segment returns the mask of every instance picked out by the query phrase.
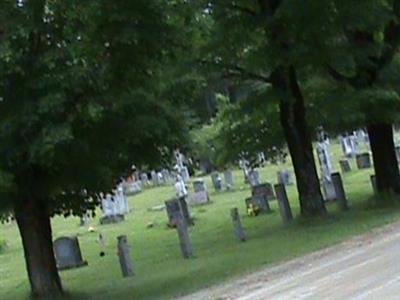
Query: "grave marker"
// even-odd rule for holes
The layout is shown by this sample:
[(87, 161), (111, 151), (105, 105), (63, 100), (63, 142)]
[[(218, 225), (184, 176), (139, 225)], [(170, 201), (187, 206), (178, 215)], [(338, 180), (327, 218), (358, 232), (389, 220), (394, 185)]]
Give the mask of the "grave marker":
[(265, 197), (268, 201), (274, 199), (275, 199), (275, 197), (272, 185), (269, 183), (262, 183), (264, 184), (260, 184), (253, 186), (252, 187), (252, 194), (253, 196), (257, 195), (261, 195)]
[(367, 152), (359, 154), (356, 155), (356, 161), (358, 169), (364, 169), (371, 168), (371, 161), (370, 154)]
[(276, 195), (277, 196), (280, 213), (283, 223), (286, 224), (290, 223), (293, 219), (293, 215), (292, 214), (290, 205), (286, 191), (285, 185), (281, 184), (277, 184), (274, 186)]
[(231, 170), (227, 170), (225, 171), (224, 172), (224, 176), (225, 186), (227, 190), (229, 190), (233, 189), (234, 185), (234, 183), (233, 172)]
[(351, 171), (351, 167), (350, 163), (346, 158), (345, 160), (341, 160), (339, 161), (341, 169), (343, 173), (347, 173)]
[(219, 173), (217, 172), (213, 172), (211, 175), (211, 177), (214, 189), (216, 190), (214, 191), (222, 191), (222, 179)]
[(231, 211), (231, 218), (233, 223), (234, 231), (235, 235), (238, 240), (238, 241), (243, 242), (246, 240), (245, 232), (244, 231), (237, 208), (232, 208)]
[(183, 257), (186, 259), (190, 258), (194, 256), (191, 242), (188, 230), (188, 225), (185, 219), (181, 213), (180, 212), (177, 216), (176, 221), (176, 227), (177, 229), (180, 246)]
[(131, 255), (131, 249), (127, 242), (127, 239), (126, 235), (122, 235), (117, 237), (118, 243), (118, 255), (122, 273), (123, 277), (130, 277), (134, 275), (134, 269), (132, 260)]
[(55, 240), (53, 244), (54, 252), (57, 264), (57, 268), (60, 270), (65, 270), (69, 269), (82, 267), (87, 265), (87, 262), (83, 260), (79, 244), (78, 238), (74, 236), (75, 237), (61, 237)]
[(245, 199), (246, 207), (247, 211), (249, 211), (251, 209), (258, 209), (262, 214), (263, 212), (267, 213), (271, 212), (271, 211), (268, 200), (265, 196), (266, 195), (254, 195), (250, 197)]
[(177, 225), (177, 221), (181, 215), (185, 217), (186, 220), (185, 220), (187, 224), (193, 225), (194, 223), (190, 215), (186, 201), (182, 198), (174, 198), (167, 201), (165, 201), (165, 205), (168, 217), (169, 222), (168, 223), (170, 227), (176, 227)]
[(203, 179), (198, 179), (193, 182), (194, 193), (190, 198), (190, 204), (193, 205), (199, 205), (209, 203), (210, 200), (209, 197), (205, 183)]
[(342, 180), (340, 173), (334, 173), (330, 176), (332, 177), (332, 181), (334, 185), (336, 197), (339, 207), (342, 211), (344, 210), (348, 210), (348, 205), (346, 196)]
[(292, 175), (290, 171), (286, 170), (282, 170), (277, 172), (278, 183), (286, 185), (292, 185), (293, 183)]

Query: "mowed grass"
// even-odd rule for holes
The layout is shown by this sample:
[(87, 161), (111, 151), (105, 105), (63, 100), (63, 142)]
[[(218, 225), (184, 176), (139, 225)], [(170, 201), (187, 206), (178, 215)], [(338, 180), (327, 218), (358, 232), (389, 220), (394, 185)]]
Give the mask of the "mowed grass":
[[(373, 196), (369, 177), (373, 169), (357, 171), (352, 160), (353, 171), (343, 176), (351, 210), (343, 213), (337, 211), (335, 202), (327, 205), (331, 216), (327, 219), (307, 222), (297, 218), (294, 223), (283, 227), (276, 201), (271, 202), (273, 213), (256, 217), (246, 217), (244, 199), (250, 195), (250, 190), (243, 182), (243, 176), (240, 170), (235, 171), (236, 190), (232, 192), (214, 193), (209, 177), (205, 177), (211, 194), (212, 204), (191, 208), (196, 220), (196, 226), (189, 228), (196, 257), (188, 260), (183, 259), (181, 255), (176, 231), (166, 227), (166, 211), (156, 212), (148, 209), (161, 204), (175, 194), (173, 186), (154, 188), (130, 198), (132, 212), (122, 224), (98, 226), (98, 217), (92, 220), (96, 232), (88, 232), (87, 227), (80, 228), (78, 218), (54, 218), (52, 222), (54, 238), (66, 235), (78, 235), (83, 255), (90, 265), (83, 268), (61, 272), (63, 284), (72, 299), (168, 299), (191, 292), (258, 269), (335, 244), (352, 236), (364, 233), (374, 228), (400, 219), (400, 210), (396, 207), (372, 209), (369, 200)], [(7, 247), (0, 256), (0, 299), (24, 299), (28, 297), (29, 291), (19, 234), (15, 224), (0, 225), (0, 239), (4, 238), (7, 242)], [(126, 234), (131, 245), (136, 275), (127, 279), (122, 278), (117, 255), (117, 235)], [(248, 240), (244, 243), (238, 243), (234, 237), (230, 214), (231, 207), (239, 207)], [(282, 168), (289, 167), (290, 161), (285, 166), (267, 165), (261, 172), (262, 181), (276, 182), (276, 172)], [(290, 186), (288, 192), (294, 216), (299, 216), (299, 208), (295, 186)], [(333, 146), (335, 168), (339, 170), (338, 160), (342, 154), (338, 143)], [(104, 247), (97, 242), (99, 232), (105, 236), (107, 242)], [(154, 223), (154, 228), (147, 228), (147, 223)], [(106, 252), (104, 258), (99, 255), (100, 251)]]

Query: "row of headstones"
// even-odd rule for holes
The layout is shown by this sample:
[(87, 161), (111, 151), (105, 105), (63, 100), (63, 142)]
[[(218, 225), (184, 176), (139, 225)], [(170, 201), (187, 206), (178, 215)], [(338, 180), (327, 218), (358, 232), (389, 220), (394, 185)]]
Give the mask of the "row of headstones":
[[(358, 169), (365, 169), (370, 168), (372, 167), (372, 163), (370, 154), (367, 151), (366, 153), (358, 154), (356, 156), (356, 164)], [(340, 166), (343, 173), (346, 173), (351, 171), (352, 170), (351, 167), (349, 160), (345, 159), (339, 161)]]
[[(261, 212), (267, 213), (271, 211), (269, 201), (275, 198), (275, 193), (278, 203), (279, 209), (283, 224), (287, 225), (293, 220), (293, 216), (287, 194), (285, 185), (281, 183), (276, 184), (273, 188), (269, 182), (252, 187), (252, 197), (246, 199), (246, 208), (248, 209), (252, 206), (258, 206)], [(194, 225), (193, 220), (190, 215), (187, 204), (184, 198), (175, 198), (170, 200), (166, 201), (166, 205), (169, 223), (169, 227), (175, 227), (177, 230), (181, 251), (184, 258), (190, 258), (194, 256), (193, 248), (187, 226)], [(337, 202), (341, 210), (348, 210), (348, 204), (340, 173), (334, 173), (331, 175), (335, 190)], [(246, 235), (240, 217), (239, 212), (237, 208), (231, 208), (230, 213), (235, 236), (240, 241), (246, 241)]]
[[(213, 172), (211, 175), (211, 180), (213, 184), (215, 191), (232, 190), (234, 187), (235, 183), (234, 179), (233, 172), (229, 170), (223, 172), (224, 179), (224, 183), (221, 176), (218, 172)], [(285, 185), (293, 185), (293, 178), (291, 172), (287, 170), (282, 170), (277, 172), (277, 177), (278, 183), (281, 183)], [(249, 182), (251, 186), (255, 186), (261, 184), (261, 180), (260, 175), (258, 169), (254, 169), (246, 175)]]
[[(142, 187), (147, 186), (153, 185), (154, 186), (158, 186), (172, 184), (175, 180), (175, 178), (177, 174), (175, 174), (167, 169), (162, 169), (162, 170), (158, 172), (154, 170), (152, 170), (150, 174), (151, 178), (149, 178), (148, 174), (144, 172), (140, 174), (140, 180)], [(189, 175), (187, 168), (181, 172), (186, 176), (183, 176), (184, 181), (186, 182), (186, 179)]]
[[(55, 240), (53, 244), (55, 259), (56, 257), (57, 266), (58, 270), (65, 270), (82, 267), (88, 265), (87, 261), (83, 259), (78, 239), (75, 235), (72, 237), (61, 237)], [(134, 275), (134, 268), (131, 256), (131, 249), (127, 242), (127, 238), (125, 235), (117, 236), (118, 245), (117, 243), (118, 255), (121, 269), (123, 277), (128, 277)]]

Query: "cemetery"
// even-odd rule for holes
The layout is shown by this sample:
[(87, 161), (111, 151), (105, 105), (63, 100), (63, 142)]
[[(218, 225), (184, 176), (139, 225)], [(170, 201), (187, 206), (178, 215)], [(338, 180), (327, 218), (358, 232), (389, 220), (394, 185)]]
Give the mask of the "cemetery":
[(217, 299), (397, 299), (400, 286), (397, 262), (400, 258), (400, 84), (400, 0), (329, 0), (309, 1), (271, 0), (79, 1), (11, 0), (2, 2), (0, 32), (0, 300), (47, 299), (169, 299), (192, 300)]
[[(357, 170), (355, 157), (347, 159), (353, 170), (346, 173), (340, 172), (344, 187), (348, 210), (344, 210), (340, 201), (328, 201), (328, 210), (334, 218), (328, 221), (315, 221), (308, 223), (299, 219), (299, 207), (296, 198), (295, 185), (285, 185), (278, 182), (277, 174), (283, 169), (291, 170), (290, 161), (276, 165), (268, 163), (258, 171), (261, 183), (271, 182), (274, 197), (269, 200), (270, 212), (251, 217), (246, 212), (246, 199), (252, 196), (252, 188), (244, 182), (243, 172), (238, 168), (233, 171), (234, 189), (218, 190), (213, 189), (212, 175), (189, 179), (193, 184), (188, 184), (189, 196), (206, 188), (210, 202), (189, 204), (188, 209), (194, 221), (192, 227), (182, 223), (182, 219), (177, 219), (175, 228), (168, 228), (169, 218), (164, 203), (175, 196), (175, 188), (172, 184), (147, 188), (128, 198), (130, 211), (121, 222), (100, 226), (100, 220), (103, 215), (100, 207), (95, 218), (90, 218), (86, 226), (79, 226), (79, 219), (73, 217), (65, 219), (58, 217), (53, 219), (54, 246), (60, 269), (64, 269), (63, 261), (67, 263), (61, 277), (74, 299), (85, 299), (90, 296), (100, 300), (112, 297), (131, 297), (128, 299), (162, 299), (185, 294), (262, 267), (328, 246), (396, 219), (400, 217), (400, 210), (387, 209), (369, 210), (373, 193), (370, 177), (373, 173), (373, 168)], [(0, 225), (0, 234), (6, 239), (8, 246), (0, 256), (1, 299), (24, 299), (29, 285), (25, 279), (23, 257), (20, 240), (15, 223)], [(331, 141), (333, 171), (340, 171), (340, 162), (344, 156), (338, 141)], [(74, 246), (69, 252), (65, 250), (57, 251), (63, 239), (76, 244), (79, 239), (78, 253)], [(156, 206), (162, 206), (161, 210), (150, 210)], [(150, 222), (154, 225), (150, 229), (145, 226)], [(181, 282), (178, 286), (173, 283), (177, 281)], [(336, 181), (334, 173), (331, 180)]]

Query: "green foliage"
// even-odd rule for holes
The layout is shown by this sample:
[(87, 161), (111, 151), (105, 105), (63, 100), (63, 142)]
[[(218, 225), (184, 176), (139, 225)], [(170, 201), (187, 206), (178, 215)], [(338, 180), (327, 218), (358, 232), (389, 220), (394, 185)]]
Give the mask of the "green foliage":
[(279, 113), (276, 98), (269, 85), (257, 85), (242, 99), (233, 104), (226, 103), (221, 109), (219, 114), (218, 121), (220, 128), (217, 139), (218, 142), (216, 152), (218, 153), (217, 162), (218, 166), (223, 166), (238, 162), (239, 159), (247, 159), (252, 166), (257, 163), (257, 157), (258, 153), (262, 152), (266, 153), (268, 157), (272, 157), (276, 155), (276, 150), (282, 148), (284, 145), (283, 133), (279, 124)]
[(175, 147), (184, 134), (181, 130), (181, 118), (176, 107), (171, 107), (169, 90), (175, 82), (161, 83), (166, 76), (162, 71), (165, 66), (175, 62), (170, 53), (176, 27), (169, 20), (170, 6), (161, 6), (159, 1), (67, 1), (28, 1), (18, 6), (14, 0), (2, 4), (2, 19), (0, 43), (0, 208), (5, 218), (13, 207), (29, 198), (46, 202), (51, 214), (80, 214), (81, 210), (92, 209), (99, 202), (99, 193), (109, 191), (132, 164), (156, 164)]

